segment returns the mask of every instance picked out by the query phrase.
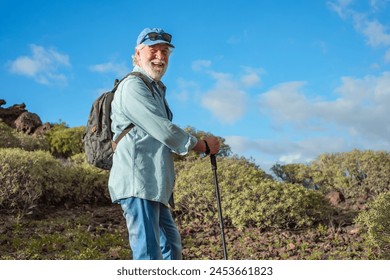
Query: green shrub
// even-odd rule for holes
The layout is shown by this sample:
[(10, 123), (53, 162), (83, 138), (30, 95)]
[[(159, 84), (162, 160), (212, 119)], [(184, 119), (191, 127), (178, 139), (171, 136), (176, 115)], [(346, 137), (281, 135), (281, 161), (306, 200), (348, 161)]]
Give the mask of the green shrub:
[[(175, 212), (182, 220), (187, 221), (202, 219), (213, 219), (217, 218), (217, 213), (213, 174), (211, 168), (209, 157), (190, 162), (177, 162), (175, 165), (177, 173), (175, 192), (175, 198), (178, 207)], [(223, 206), (224, 210), (226, 207), (226, 194), (235, 191), (235, 186), (242, 184), (257, 184), (267, 175), (253, 164), (244, 159), (234, 158), (218, 158), (218, 176)]]
[(0, 122), (0, 148), (18, 147), (20, 145), (19, 141), (15, 135), (13, 133), (13, 129), (10, 127), (5, 123), (1, 121)]
[(265, 180), (252, 188), (244, 189), (242, 188), (237, 196), (232, 196), (227, 206), (227, 213), (235, 224), (241, 228), (249, 224), (261, 228), (303, 228), (310, 227), (320, 222), (327, 222), (331, 212), (331, 208), (321, 193), (314, 190), (309, 190), (300, 185), (285, 183), (281, 183), (269, 180)]
[(21, 148), (28, 151), (41, 150), (49, 150), (49, 144), (44, 136), (32, 135), (28, 135), (17, 131), (13, 129), (3, 122), (0, 121), (0, 148)]
[(15, 149), (0, 149), (0, 207), (11, 210), (17, 210), (25, 213), (32, 209), (42, 206), (55, 205), (89, 203), (89, 204), (100, 203), (110, 203), (107, 187), (108, 173), (92, 167), (82, 161), (83, 155), (77, 156), (72, 160), (62, 162), (52, 156), (49, 152), (43, 151), (30, 152), (17, 148)]
[(366, 201), (382, 193), (390, 190), (390, 153), (383, 151), (364, 151), (354, 150), (350, 152), (330, 154), (323, 154), (308, 165), (299, 164), (275, 165), (272, 169), (279, 178), (286, 182), (299, 183), (308, 188), (317, 188), (325, 194), (335, 190), (342, 192), (347, 199), (355, 200)]
[(63, 169), (60, 163), (47, 152), (42, 151), (31, 152), (17, 148), (13, 149), (0, 149), (0, 207), (15, 209), (26, 211), (37, 206), (39, 200), (44, 198), (50, 202), (54, 202), (61, 198), (62, 192), (64, 188), (64, 178)]
[(300, 163), (294, 163), (290, 164), (283, 165), (279, 164), (275, 164), (271, 169), (276, 176), (278, 178), (282, 181), (288, 183), (296, 184), (300, 184), (309, 189), (317, 189), (317, 187), (314, 183), (311, 175), (310, 166)]
[(315, 179), (318, 185), (326, 190), (331, 189), (337, 189), (343, 192), (346, 197), (360, 197), (367, 196), (372, 197), (384, 192), (390, 190), (389, 180), (390, 176), (390, 153), (379, 151), (361, 151), (355, 150), (348, 153), (338, 153), (331, 155), (323, 154), (312, 165), (313, 170), (318, 171), (315, 175)]
[(13, 133), (15, 134), (19, 142), (19, 145), (15, 147), (19, 147), (27, 151), (34, 151), (38, 150), (49, 151), (50, 147), (48, 142), (44, 135), (28, 135), (24, 133), (15, 131)]
[(69, 169), (69, 186), (72, 190), (72, 196), (67, 199), (78, 203), (101, 204), (111, 203), (110, 198), (108, 191), (108, 172), (104, 170), (99, 169), (87, 163), (85, 154), (81, 153), (70, 157), (68, 171)]
[(367, 243), (371, 246), (379, 248), (383, 257), (387, 259), (390, 257), (390, 192), (387, 192), (380, 195), (375, 199), (368, 204), (368, 209), (357, 216), (356, 222), (362, 226), (366, 231), (366, 237)]
[[(244, 159), (232, 158), (218, 158), (218, 176), (224, 217), (236, 227), (255, 226), (262, 228), (298, 228), (307, 227), (328, 217), (330, 209), (322, 193), (312, 190), (308, 190), (299, 185), (280, 183), (269, 179), (268, 175), (254, 164)], [(175, 196), (178, 208), (174, 211), (179, 219), (184, 221), (199, 220), (217, 220), (217, 208), (213, 176), (209, 162), (207, 157), (190, 164), (185, 162), (179, 163)]]
[(58, 157), (67, 158), (79, 153), (83, 152), (84, 148), (83, 146), (82, 137), (85, 131), (85, 127), (82, 126), (69, 128), (64, 124), (56, 124), (50, 131), (46, 133), (46, 137), (50, 145), (50, 150), (54, 156)]

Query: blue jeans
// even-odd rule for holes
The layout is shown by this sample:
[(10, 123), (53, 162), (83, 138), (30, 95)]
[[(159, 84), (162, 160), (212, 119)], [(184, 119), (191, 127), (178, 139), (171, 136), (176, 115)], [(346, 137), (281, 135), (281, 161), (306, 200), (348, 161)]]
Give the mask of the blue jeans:
[(133, 197), (120, 200), (121, 205), (128, 229), (130, 245), (133, 255), (133, 260), (182, 260), (182, 249), (181, 238), (173, 219), (169, 208), (161, 203)]

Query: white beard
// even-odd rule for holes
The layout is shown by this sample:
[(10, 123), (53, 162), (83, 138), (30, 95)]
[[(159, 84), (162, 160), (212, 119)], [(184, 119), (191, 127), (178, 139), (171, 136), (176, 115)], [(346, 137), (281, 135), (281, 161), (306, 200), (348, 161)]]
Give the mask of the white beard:
[(163, 62), (165, 61), (157, 60), (153, 60), (149, 62), (142, 62), (141, 66), (149, 76), (150, 76), (155, 80), (159, 82), (165, 73), (167, 68), (167, 63)]

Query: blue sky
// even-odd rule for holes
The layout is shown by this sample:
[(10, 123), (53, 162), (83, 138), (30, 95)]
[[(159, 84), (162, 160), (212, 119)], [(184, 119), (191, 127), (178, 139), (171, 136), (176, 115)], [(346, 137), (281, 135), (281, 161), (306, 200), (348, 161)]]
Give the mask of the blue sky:
[(176, 47), (170, 58), (169, 68), (163, 80), (168, 88), (168, 101), (174, 114), (174, 122), (182, 127), (191, 126), (225, 138), (235, 154), (253, 158), (266, 172), (275, 163), (309, 162), (320, 154), (349, 151), (353, 149), (390, 150), (390, 125), (388, 114), (390, 106), (390, 0), (302, 0), (298, 1), (282, 0), (243, 0), (157, 1), (125, 0), (47, 1), (42, 0), (8, 1), (0, 0), (0, 98), (7, 101), (5, 107), (24, 102), (30, 112), (38, 113), (43, 122), (65, 122), (71, 127), (85, 125), (92, 102), (101, 92), (110, 88), (115, 78), (119, 78), (132, 69), (131, 60), (138, 34), (144, 27), (161, 27), (173, 36), (173, 43)]

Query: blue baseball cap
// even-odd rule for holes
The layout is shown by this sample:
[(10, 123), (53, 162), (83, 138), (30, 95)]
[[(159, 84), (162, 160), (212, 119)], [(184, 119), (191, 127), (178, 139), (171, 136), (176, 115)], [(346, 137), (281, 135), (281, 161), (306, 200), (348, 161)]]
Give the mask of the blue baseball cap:
[(171, 43), (172, 35), (166, 33), (163, 29), (159, 28), (145, 28), (139, 35), (137, 39), (137, 45), (142, 44), (144, 44), (150, 46), (158, 44), (166, 44), (173, 48), (175, 47)]

